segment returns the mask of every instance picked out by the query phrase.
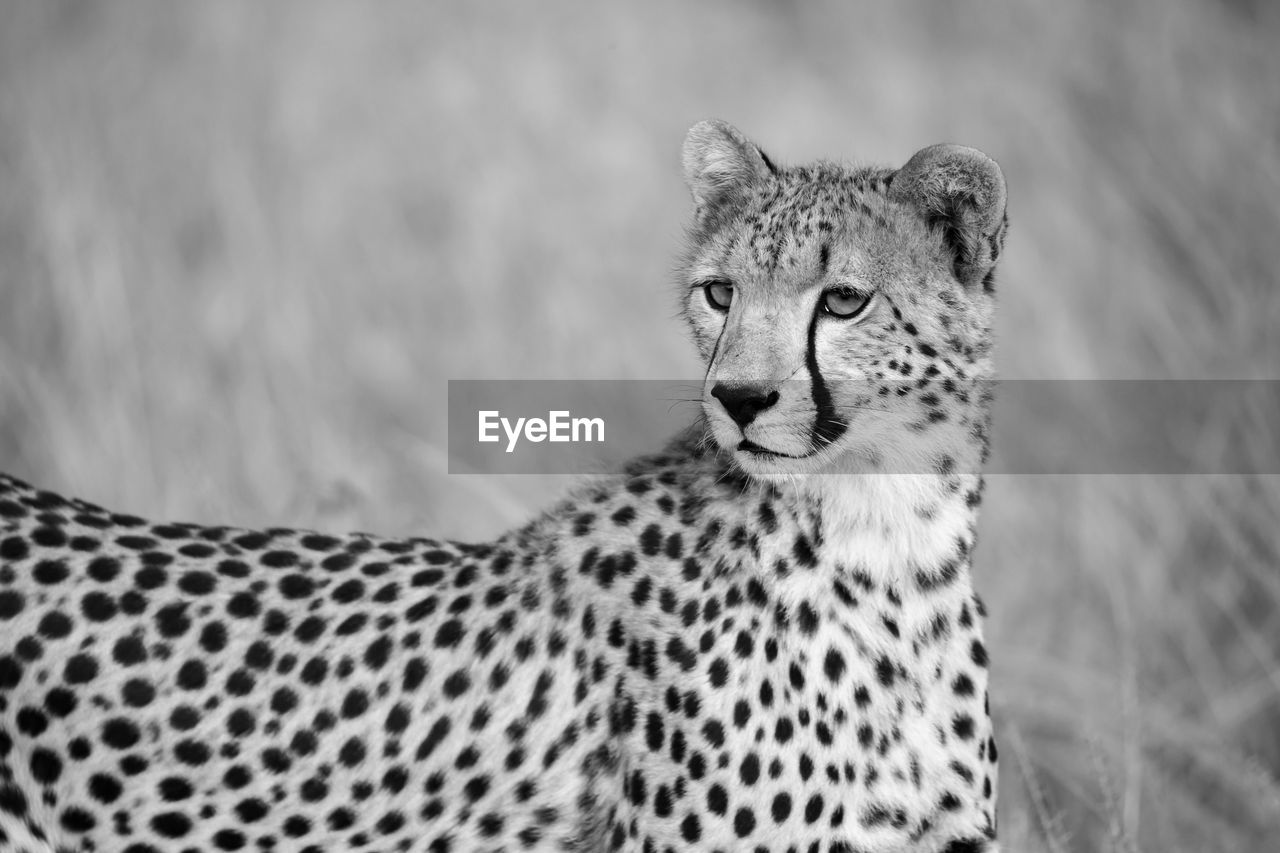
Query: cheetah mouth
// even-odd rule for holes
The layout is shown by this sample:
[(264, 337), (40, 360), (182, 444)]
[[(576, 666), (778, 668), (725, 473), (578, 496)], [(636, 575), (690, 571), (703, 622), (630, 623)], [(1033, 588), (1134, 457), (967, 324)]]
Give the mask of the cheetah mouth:
[(811, 457), (812, 453), (800, 455), (789, 454), (773, 450), (763, 446), (744, 438), (737, 446), (735, 450), (747, 452), (758, 458), (774, 458), (797, 459), (805, 459)]

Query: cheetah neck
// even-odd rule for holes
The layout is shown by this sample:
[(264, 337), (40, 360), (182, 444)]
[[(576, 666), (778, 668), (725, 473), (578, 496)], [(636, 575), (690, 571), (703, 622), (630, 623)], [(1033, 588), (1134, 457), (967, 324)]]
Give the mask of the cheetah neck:
[(902, 575), (931, 574), (943, 570), (947, 563), (967, 554), (973, 543), (981, 481), (977, 475), (895, 474), (847, 474), (817, 478), (805, 484), (806, 497), (821, 507), (823, 545), (832, 557), (853, 563), (875, 578), (907, 580)]
[[(780, 500), (796, 529), (805, 533), (813, 543), (815, 572), (793, 572), (783, 584), (784, 594), (797, 600), (819, 594), (835, 576), (849, 575), (898, 592), (904, 599), (968, 593), (969, 554), (973, 545), (982, 483), (979, 475), (895, 474), (847, 474), (812, 477), (780, 491)], [(761, 542), (762, 558), (766, 564), (781, 557), (794, 559), (795, 544), (782, 532)]]

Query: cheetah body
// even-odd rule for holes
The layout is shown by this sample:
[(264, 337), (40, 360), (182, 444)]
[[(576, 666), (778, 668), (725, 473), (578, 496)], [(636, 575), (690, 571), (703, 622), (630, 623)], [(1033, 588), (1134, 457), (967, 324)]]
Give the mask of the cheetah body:
[[(0, 850), (177, 851), (181, 850), (418, 851), (559, 850), (994, 851), (996, 751), (987, 709), (986, 653), (969, 568), (981, 481), (959, 461), (985, 453), (985, 402), (958, 392), (930, 403), (895, 394), (924, 413), (942, 411), (909, 447), (913, 457), (941, 445), (947, 458), (924, 474), (851, 470), (799, 479), (768, 467), (791, 463), (754, 450), (744, 460), (715, 421), (619, 474), (593, 480), (529, 525), (487, 544), (152, 523), (0, 479)], [(824, 168), (783, 171), (763, 160), (775, 184), (744, 201), (700, 196), (696, 162), (690, 180), (699, 209), (687, 271), (698, 282), (716, 253), (751, 253), (754, 240), (784, 240), (766, 253), (776, 283), (806, 258), (805, 224), (841, 217), (852, 233), (902, 256), (887, 215), (910, 218), (886, 199), (886, 172)], [(846, 347), (864, 367), (891, 351), (920, 374), (966, 380), (982, 375), (983, 324), (957, 319), (960, 336), (947, 354), (888, 335)], [(941, 261), (958, 250), (923, 217), (909, 236), (927, 246), (910, 259), (960, 298), (978, 288)], [(686, 143), (686, 165), (700, 154), (720, 165), (754, 151), (727, 125), (700, 125), (710, 144)], [(735, 333), (750, 318), (730, 312), (719, 343), (704, 346), (710, 383), (724, 371)], [(898, 367), (859, 374), (878, 383), (901, 379)], [(807, 347), (820, 362), (832, 352), (810, 330)], [(840, 245), (821, 250), (824, 267), (842, 264)], [(735, 294), (752, 299), (739, 268)], [(835, 443), (815, 427), (819, 447)], [(756, 236), (729, 240), (726, 229)]]

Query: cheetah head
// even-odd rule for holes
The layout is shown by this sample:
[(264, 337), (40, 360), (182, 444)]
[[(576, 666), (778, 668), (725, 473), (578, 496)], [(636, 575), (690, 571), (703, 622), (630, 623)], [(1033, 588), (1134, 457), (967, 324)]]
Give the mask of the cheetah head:
[(995, 267), (1006, 230), (1004, 178), (996, 162), (975, 149), (945, 144), (922, 149), (899, 169), (854, 168), (826, 163), (783, 169), (733, 126), (708, 120), (690, 129), (683, 150), (684, 172), (695, 203), (680, 279), (682, 308), (706, 365), (702, 404), (711, 437), (747, 474), (764, 477), (812, 472), (945, 469), (959, 452), (985, 442), (987, 393), (974, 385), (989, 377)]

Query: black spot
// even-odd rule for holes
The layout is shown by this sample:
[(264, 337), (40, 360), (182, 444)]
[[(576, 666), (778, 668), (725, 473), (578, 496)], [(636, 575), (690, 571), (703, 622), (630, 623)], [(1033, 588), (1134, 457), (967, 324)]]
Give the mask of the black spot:
[(246, 666), (259, 670), (265, 670), (269, 668), (274, 659), (274, 653), (266, 642), (260, 640), (254, 642), (246, 652), (245, 661)]
[(54, 585), (65, 581), (70, 575), (69, 569), (65, 562), (58, 560), (41, 560), (32, 571), (32, 576), (38, 583), (46, 585)]
[[(956, 839), (950, 840), (945, 848), (943, 848), (942, 853), (984, 853), (990, 849), (988, 843), (981, 839)], [(949, 810), (955, 810), (948, 807), (947, 796), (956, 801), (956, 809), (959, 805), (959, 801), (949, 792), (943, 799), (943, 808)]]
[(138, 708), (148, 706), (156, 696), (156, 690), (147, 680), (136, 678), (132, 678), (125, 682), (122, 688), (121, 695), (123, 703), (128, 706)]
[(325, 620), (317, 616), (307, 616), (294, 630), (294, 638), (304, 644), (310, 644), (323, 635), (326, 625)]
[(37, 628), (39, 634), (47, 639), (62, 639), (71, 633), (73, 625), (69, 617), (59, 611), (52, 611), (43, 616)]
[(672, 799), (670, 789), (665, 785), (661, 785), (655, 794), (654, 801), (654, 811), (657, 816), (662, 817), (666, 817), (670, 815), (672, 808)]
[(116, 615), (118, 607), (115, 601), (111, 596), (99, 591), (93, 591), (86, 594), (81, 601), (81, 611), (84, 616), (91, 621), (102, 622), (108, 621)]
[(718, 688), (723, 687), (727, 682), (729, 669), (726, 661), (722, 658), (717, 657), (710, 666), (709, 673), (712, 686)]
[(59, 527), (43, 526), (35, 529), (31, 534), (32, 540), (39, 546), (50, 548), (59, 548), (65, 546), (67, 539), (66, 535)]
[(238, 803), (235, 807), (235, 812), (241, 822), (248, 823), (256, 822), (261, 819), (268, 813), (269, 809), (267, 805), (262, 800), (255, 798), (248, 798)]
[(130, 616), (137, 616), (144, 612), (148, 604), (148, 599), (144, 594), (135, 590), (129, 590), (120, 597), (119, 602), (121, 611)]
[(661, 749), (664, 741), (664, 727), (662, 715), (656, 712), (650, 712), (646, 719), (646, 743), (650, 751), (658, 752)]
[(775, 726), (774, 738), (777, 743), (782, 744), (788, 742), (794, 734), (794, 728), (792, 723), (788, 717), (783, 717), (778, 720)]
[(156, 815), (150, 822), (151, 827), (157, 834), (169, 838), (178, 838), (183, 837), (191, 831), (193, 825), (191, 819), (181, 812), (167, 812)]
[(167, 574), (160, 566), (150, 565), (142, 567), (134, 576), (134, 584), (137, 588), (145, 591), (159, 588), (167, 582)]
[(339, 636), (347, 636), (355, 634), (362, 630), (368, 621), (368, 616), (363, 613), (355, 613), (345, 619), (336, 626), (335, 633)]
[(185, 573), (179, 581), (178, 586), (181, 591), (194, 596), (201, 596), (211, 593), (216, 585), (216, 577), (208, 572), (196, 570)]
[(817, 564), (817, 558), (810, 542), (806, 536), (799, 534), (796, 538), (793, 547), (793, 555), (796, 562), (803, 567), (808, 568), (814, 568)]
[(72, 713), (77, 705), (77, 699), (74, 692), (65, 688), (55, 687), (46, 694), (43, 708), (49, 713), (58, 717), (65, 717)]
[(88, 654), (81, 653), (74, 655), (68, 659), (64, 667), (64, 680), (71, 684), (82, 684), (93, 680), (99, 672), (99, 666), (97, 660)]
[(701, 838), (701, 832), (700, 823), (696, 814), (690, 812), (680, 824), (681, 835), (684, 840), (690, 843), (696, 843)]
[(43, 646), (39, 640), (32, 636), (28, 636), (20, 639), (15, 646), (15, 650), (20, 658), (27, 661), (34, 661), (43, 656), (44, 650)]
[(421, 684), (425, 678), (427, 673), (427, 668), (425, 662), (420, 658), (412, 658), (406, 663), (403, 676), (402, 685), (404, 691), (409, 692), (415, 691)]
[(971, 658), (974, 664), (980, 667), (986, 667), (988, 662), (987, 652), (981, 640), (974, 639), (971, 646)]
[(318, 685), (323, 682), (328, 673), (328, 663), (325, 659), (318, 657), (314, 657), (305, 664), (299, 674), (300, 679), (305, 683), (311, 685)]
[(227, 851), (237, 851), (243, 848), (247, 842), (245, 835), (238, 830), (226, 829), (221, 829), (213, 835), (213, 841), (217, 849)]
[(827, 651), (824, 661), (824, 671), (829, 680), (835, 683), (839, 682), (845, 670), (845, 662), (843, 657), (836, 649), (832, 648)]
[(256, 596), (249, 592), (239, 592), (232, 597), (228, 603), (226, 610), (229, 615), (235, 618), (246, 619), (254, 618), (259, 614), (261, 606)]
[(0, 690), (8, 690), (16, 687), (21, 680), (24, 672), (23, 666), (14, 657), (6, 655), (0, 658)]
[(0, 620), (7, 620), (12, 619), (22, 612), (25, 602), (24, 596), (20, 593), (14, 590), (0, 590)]
[(403, 828), (405, 821), (404, 815), (399, 812), (389, 812), (381, 817), (378, 821), (375, 826), (379, 833), (383, 835), (391, 835)]
[(200, 715), (194, 708), (189, 705), (179, 705), (171, 714), (169, 720), (170, 725), (176, 730), (181, 731), (187, 731), (193, 729), (200, 721)]
[(161, 798), (167, 802), (174, 802), (187, 799), (193, 794), (193, 789), (190, 783), (184, 778), (176, 776), (171, 776), (161, 780), (158, 786)]
[(302, 800), (309, 803), (322, 801), (328, 794), (328, 786), (323, 780), (316, 778), (312, 778), (303, 782), (300, 788), (300, 795)]
[(314, 551), (327, 551), (332, 550), (340, 544), (340, 540), (331, 536), (316, 534), (309, 534), (304, 536), (299, 540), (299, 544), (306, 549)]
[(344, 582), (335, 588), (331, 594), (331, 598), (336, 602), (340, 604), (348, 604), (357, 601), (365, 595), (365, 585), (363, 581), (357, 578), (353, 578)]
[(30, 707), (23, 707), (16, 716), (16, 721), (19, 732), (30, 737), (35, 738), (42, 734), (48, 727), (48, 717), (37, 709)]
[[(96, 819), (91, 813), (79, 807), (71, 806), (64, 810), (60, 818), (60, 825), (69, 832), (78, 833), (86, 833), (92, 830), (96, 825)], [(135, 844), (126, 849), (126, 853), (132, 853), (136, 848), (137, 853), (159, 853), (149, 845)]]
[(882, 656), (877, 661), (876, 668), (877, 678), (881, 685), (885, 687), (891, 687), (894, 681), (895, 675), (895, 668), (891, 660), (886, 656)]
[(787, 793), (783, 792), (775, 795), (771, 808), (771, 814), (774, 822), (780, 824), (784, 822), (790, 814), (792, 807), (791, 797)]
[(136, 754), (129, 754), (121, 758), (119, 764), (121, 771), (127, 775), (132, 776), (138, 776), (145, 772), (149, 766), (149, 762), (141, 756)]
[(32, 752), (29, 766), (32, 776), (37, 783), (44, 785), (50, 785), (57, 781), (62, 771), (62, 763), (57, 754), (44, 747), (36, 747)]
[(657, 555), (662, 546), (662, 532), (660, 528), (657, 524), (650, 524), (644, 530), (639, 538), (639, 542), (642, 553), (646, 556), (653, 556)]
[(467, 691), (471, 685), (471, 679), (468, 673), (465, 669), (458, 669), (447, 677), (442, 686), (445, 696), (450, 699), (456, 699)]
[(380, 669), (388, 662), (392, 649), (392, 644), (389, 637), (383, 635), (371, 643), (367, 648), (363, 657), (363, 661), (368, 668), (375, 671)]
[(182, 545), (178, 550), (179, 554), (195, 559), (206, 559), (217, 553), (216, 547), (205, 543), (194, 542)]
[(806, 601), (802, 601), (797, 611), (797, 624), (803, 634), (808, 635), (812, 635), (817, 629), (819, 622), (819, 616), (806, 599)]
[(248, 550), (260, 550), (266, 546), (271, 539), (267, 534), (259, 532), (250, 532), (239, 536), (233, 540), (235, 545)]
[(240, 738), (253, 732), (256, 728), (256, 721), (251, 712), (243, 708), (237, 708), (228, 716), (226, 724), (227, 732), (234, 738)]
[(463, 792), (469, 802), (474, 803), (481, 799), (489, 790), (492, 782), (488, 776), (482, 775), (471, 778), (463, 787)]
[(311, 821), (306, 817), (299, 815), (292, 815), (283, 823), (283, 830), (286, 836), (293, 838), (299, 838), (308, 834), (311, 829)]
[(137, 744), (141, 738), (141, 733), (136, 724), (129, 720), (121, 717), (110, 719), (104, 723), (102, 730), (102, 740), (104, 744), (118, 750), (126, 750)]
[(525, 711), (526, 715), (531, 718), (536, 718), (545, 713), (547, 706), (547, 696), (553, 684), (553, 677), (550, 670), (543, 670), (539, 675), (529, 702)]
[(265, 566), (273, 568), (285, 568), (295, 566), (298, 562), (298, 556), (295, 552), (280, 550), (273, 550), (265, 553), (261, 559), (261, 563)]
[(199, 642), (202, 649), (212, 654), (219, 652), (226, 646), (228, 634), (224, 624), (217, 621), (206, 623), (200, 634)]
[(155, 617), (157, 628), (162, 637), (173, 639), (183, 636), (191, 627), (191, 620), (186, 614), (187, 602), (177, 602), (161, 608), (156, 612)]
[(123, 791), (123, 786), (115, 777), (104, 773), (98, 773), (91, 776), (89, 780), (89, 794), (97, 801), (104, 804), (110, 804), (116, 801)]
[(466, 632), (461, 622), (455, 619), (450, 619), (443, 623), (438, 630), (434, 639), (434, 645), (439, 648), (453, 648), (458, 646)]
[(250, 573), (249, 565), (241, 561), (227, 559), (220, 562), (217, 567), (218, 574), (235, 579), (242, 579), (248, 577)]
[(227, 693), (234, 696), (246, 696), (251, 693), (255, 685), (255, 680), (250, 672), (243, 669), (237, 669), (228, 676), (225, 688)]
[[(292, 573), (283, 577), (278, 584), (278, 589), (283, 597), (290, 600), (294, 600), (306, 598), (312, 595), (314, 591), (314, 582), (306, 576), (298, 573)], [(275, 553), (287, 553), (285, 552), (271, 552)]]
[(417, 750), (416, 759), (422, 761), (429, 757), (435, 749), (447, 736), (451, 728), (451, 724), (448, 716), (441, 716), (433, 725)]
[(208, 762), (211, 755), (209, 747), (201, 742), (189, 739), (178, 742), (174, 748), (174, 754), (181, 762), (194, 766), (201, 766)]

